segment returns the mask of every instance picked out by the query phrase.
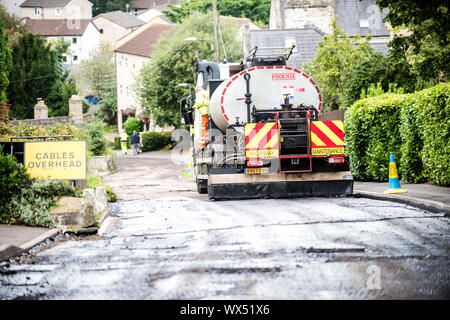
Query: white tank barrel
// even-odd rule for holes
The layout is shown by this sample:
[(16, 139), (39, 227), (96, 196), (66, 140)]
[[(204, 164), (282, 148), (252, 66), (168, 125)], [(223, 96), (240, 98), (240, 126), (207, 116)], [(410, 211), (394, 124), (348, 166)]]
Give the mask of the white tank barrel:
[(298, 70), (287, 66), (257, 66), (245, 70), (222, 82), (214, 92), (210, 100), (210, 112), (212, 119), (217, 126), (223, 131), (231, 124), (235, 124), (238, 117), (239, 122), (247, 123), (247, 104), (245, 103), (246, 83), (243, 75), (247, 73), (251, 74), (250, 83), (250, 90), (252, 103), (251, 110), (254, 106), (258, 109), (271, 109), (276, 108), (281, 110), (281, 106), (284, 102), (283, 95), (288, 94), (290, 103), (295, 107), (300, 104), (313, 105), (320, 112), (322, 105), (322, 98), (318, 87), (315, 83), (309, 76)]

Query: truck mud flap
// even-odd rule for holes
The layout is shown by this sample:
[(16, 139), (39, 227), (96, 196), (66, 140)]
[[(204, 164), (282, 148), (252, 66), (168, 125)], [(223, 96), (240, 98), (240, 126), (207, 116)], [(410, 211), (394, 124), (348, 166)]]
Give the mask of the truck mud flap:
[[(348, 196), (353, 194), (353, 179), (347, 175), (345, 178), (337, 180), (321, 180), (279, 179), (276, 181), (247, 181), (249, 182), (240, 181), (236, 183), (221, 183), (220, 179), (213, 179), (208, 186), (208, 194), (210, 199), (220, 200), (239, 199), (274, 198), (312, 197), (313, 196)], [(276, 180), (278, 179), (260, 179), (263, 180)], [(219, 180), (215, 184), (214, 180)]]

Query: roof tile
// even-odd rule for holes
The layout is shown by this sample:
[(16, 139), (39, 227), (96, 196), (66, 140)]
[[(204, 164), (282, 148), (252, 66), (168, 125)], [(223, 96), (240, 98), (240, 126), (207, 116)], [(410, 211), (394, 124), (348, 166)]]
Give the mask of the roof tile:
[(26, 0), (19, 6), (22, 7), (33, 7), (54, 8), (59, 7), (64, 8), (67, 4), (71, 2), (71, 0)]
[(96, 17), (102, 16), (126, 28), (130, 28), (138, 26), (143, 25), (145, 22), (136, 17), (134, 14), (130, 14), (122, 11), (115, 11), (111, 12), (103, 13)]
[(45, 36), (79, 36), (83, 35), (86, 29), (90, 22), (90, 20), (88, 19), (72, 20), (74, 19), (44, 19), (42, 20), (26, 19), (26, 25), (29, 31), (34, 34), (39, 34)]
[(137, 55), (146, 57), (150, 57), (150, 56), (154, 49), (154, 46), (163, 32), (170, 30), (173, 26), (169, 25), (157, 24), (153, 24), (145, 30), (135, 36), (114, 51), (125, 53)]

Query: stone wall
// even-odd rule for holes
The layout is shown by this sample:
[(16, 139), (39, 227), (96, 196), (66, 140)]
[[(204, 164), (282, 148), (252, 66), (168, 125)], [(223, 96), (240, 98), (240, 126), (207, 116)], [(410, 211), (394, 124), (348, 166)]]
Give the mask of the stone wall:
[(38, 98), (38, 103), (34, 106), (35, 114), (35, 119), (31, 119), (15, 120), (9, 121), (8, 124), (12, 126), (16, 126), (20, 123), (45, 126), (49, 126), (53, 125), (57, 123), (66, 124), (72, 124), (76, 126), (82, 126), (84, 123), (92, 121), (95, 116), (93, 113), (82, 114), (82, 99), (74, 94), (69, 101), (69, 116), (65, 116), (55, 117), (48, 118), (48, 109), (43, 100)]
[(306, 26), (304, 25), (314, 25), (318, 28), (324, 33), (329, 34), (332, 32), (332, 27), (331, 23), (334, 12), (333, 6), (330, 5), (326, 6), (319, 6), (310, 8), (292, 7), (286, 7), (285, 14), (286, 16), (284, 29), (293, 29)]

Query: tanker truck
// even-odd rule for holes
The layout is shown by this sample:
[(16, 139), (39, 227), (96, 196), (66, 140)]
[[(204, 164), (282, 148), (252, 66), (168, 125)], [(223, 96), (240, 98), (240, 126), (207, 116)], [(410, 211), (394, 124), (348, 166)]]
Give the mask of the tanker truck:
[(349, 169), (349, 163), (344, 151), (344, 132), (342, 120), (320, 121), (318, 116), (322, 108), (322, 98), (319, 88), (312, 78), (300, 70), (287, 66), (286, 62), (291, 55), (294, 47), (286, 48), (254, 48), (245, 54), (239, 64), (220, 64), (196, 59), (196, 94), (194, 107), (187, 103), (193, 96), (183, 100), (181, 110), (183, 122), (191, 126), (193, 146), (192, 157), (198, 193), (207, 193), (210, 199), (241, 199), (322, 196), (344, 196), (353, 194), (353, 179)]

